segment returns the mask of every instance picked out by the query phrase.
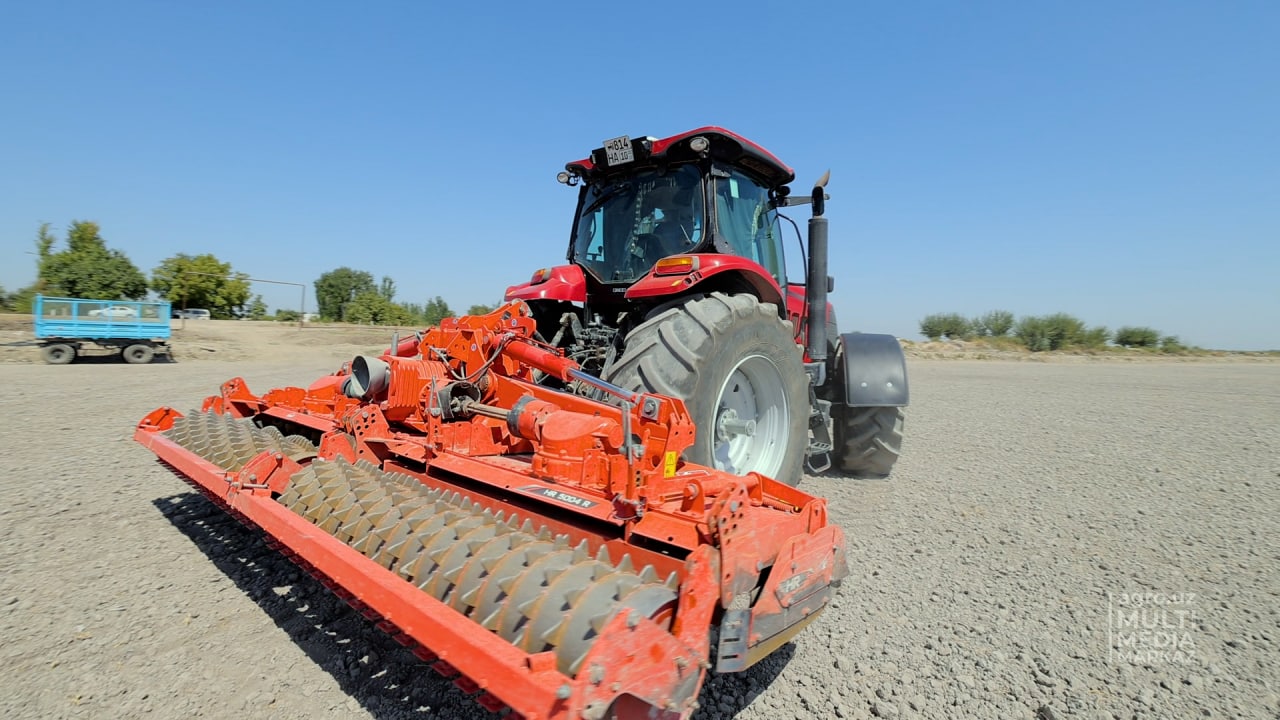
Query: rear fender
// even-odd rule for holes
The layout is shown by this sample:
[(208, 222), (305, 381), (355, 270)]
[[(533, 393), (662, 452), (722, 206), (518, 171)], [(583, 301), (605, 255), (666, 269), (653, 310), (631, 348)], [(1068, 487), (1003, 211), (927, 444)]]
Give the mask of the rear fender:
[(843, 378), (845, 405), (852, 407), (899, 407), (908, 405), (909, 397), (905, 356), (896, 337), (888, 334), (858, 333), (848, 333), (840, 336), (842, 360), (840, 364)]
[(656, 275), (652, 270), (629, 288), (624, 297), (631, 300), (660, 298), (666, 296), (677, 296), (697, 292), (709, 292), (716, 290), (741, 291), (744, 285), (763, 302), (775, 304), (781, 316), (786, 312), (782, 291), (775, 280), (760, 265), (746, 258), (722, 254), (689, 254), (681, 257), (693, 258), (692, 270), (683, 274)]
[(587, 296), (585, 275), (582, 269), (574, 264), (536, 270), (530, 281), (508, 287), (504, 295), (504, 301), (521, 300), (556, 300), (572, 302), (584, 302)]

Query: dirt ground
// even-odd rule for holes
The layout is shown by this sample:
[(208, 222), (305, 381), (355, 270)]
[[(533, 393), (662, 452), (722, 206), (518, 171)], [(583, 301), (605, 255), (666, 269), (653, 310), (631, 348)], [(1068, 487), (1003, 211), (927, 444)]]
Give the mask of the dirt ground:
[[(913, 357), (909, 362), (912, 395), (903, 457), (890, 481), (858, 481), (834, 475), (805, 477), (804, 489), (829, 498), (832, 518), (847, 532), (851, 571), (831, 609), (798, 638), (746, 673), (711, 678), (696, 719), (904, 718), (1280, 718), (1280, 380), (1280, 362), (950, 361)], [(377, 352), (390, 342), (390, 331), (226, 321), (190, 322), (174, 331), (174, 361), (134, 367), (109, 357), (61, 367), (42, 364), (20, 320), (0, 325), (0, 613), (0, 716), (19, 718), (485, 718), (486, 713), (284, 559), (157, 464), (130, 436), (135, 422), (158, 405), (191, 408), (229, 377), (243, 376), (252, 390), (307, 383), (360, 352)]]

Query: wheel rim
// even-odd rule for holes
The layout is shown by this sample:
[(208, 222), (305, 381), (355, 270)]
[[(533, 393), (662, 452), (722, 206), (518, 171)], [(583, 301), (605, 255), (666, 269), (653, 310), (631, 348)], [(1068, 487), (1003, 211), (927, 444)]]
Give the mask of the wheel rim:
[(718, 394), (712, 452), (715, 467), (739, 475), (753, 471), (775, 478), (788, 448), (789, 419), (790, 415), (781, 372), (773, 362), (764, 356), (752, 355), (740, 360), (729, 373)]

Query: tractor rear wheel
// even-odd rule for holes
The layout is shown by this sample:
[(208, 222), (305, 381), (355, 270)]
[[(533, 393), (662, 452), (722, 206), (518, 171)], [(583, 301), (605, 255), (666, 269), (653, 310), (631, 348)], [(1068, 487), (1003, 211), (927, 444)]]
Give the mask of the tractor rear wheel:
[(135, 364), (146, 364), (151, 362), (154, 356), (154, 351), (151, 346), (143, 344), (133, 344), (124, 348), (122, 355), (126, 363)]
[(72, 363), (76, 356), (76, 351), (73, 345), (59, 343), (42, 346), (41, 352), (42, 356), (46, 364), (61, 365)]
[(685, 459), (740, 475), (754, 471), (793, 486), (799, 481), (807, 442), (809, 410), (807, 380), (790, 322), (780, 318), (774, 305), (759, 302), (753, 295), (713, 293), (707, 296), (696, 296), (655, 310), (626, 336), (624, 351), (606, 373), (605, 379), (627, 389), (654, 392), (684, 399), (697, 429), (695, 444), (685, 452)]
[(902, 407), (854, 407), (840, 406), (835, 409), (835, 442), (838, 466), (842, 471), (859, 477), (876, 478), (887, 477), (900, 454), (904, 427), (904, 412)]

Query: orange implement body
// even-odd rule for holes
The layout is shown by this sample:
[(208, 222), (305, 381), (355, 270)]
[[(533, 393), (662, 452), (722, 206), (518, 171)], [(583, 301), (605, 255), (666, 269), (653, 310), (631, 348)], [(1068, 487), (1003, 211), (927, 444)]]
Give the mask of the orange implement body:
[[(535, 340), (534, 322), (523, 302), (512, 302), (487, 315), (452, 319), (391, 347), (380, 357), (361, 356), (307, 388), (285, 387), (255, 396), (239, 378), (228, 381), (193, 414), (159, 407), (139, 423), (134, 438), (226, 511), (265, 530), (271, 544), (489, 709), (532, 720), (559, 718), (687, 718), (694, 712), (705, 673), (742, 671), (787, 641), (825, 607), (846, 570), (843, 532), (828, 521), (825, 501), (759, 475), (736, 476), (681, 460), (696, 431), (682, 400), (626, 391), (587, 375), (557, 351)], [(592, 386), (608, 403), (535, 384), (536, 372)]]

